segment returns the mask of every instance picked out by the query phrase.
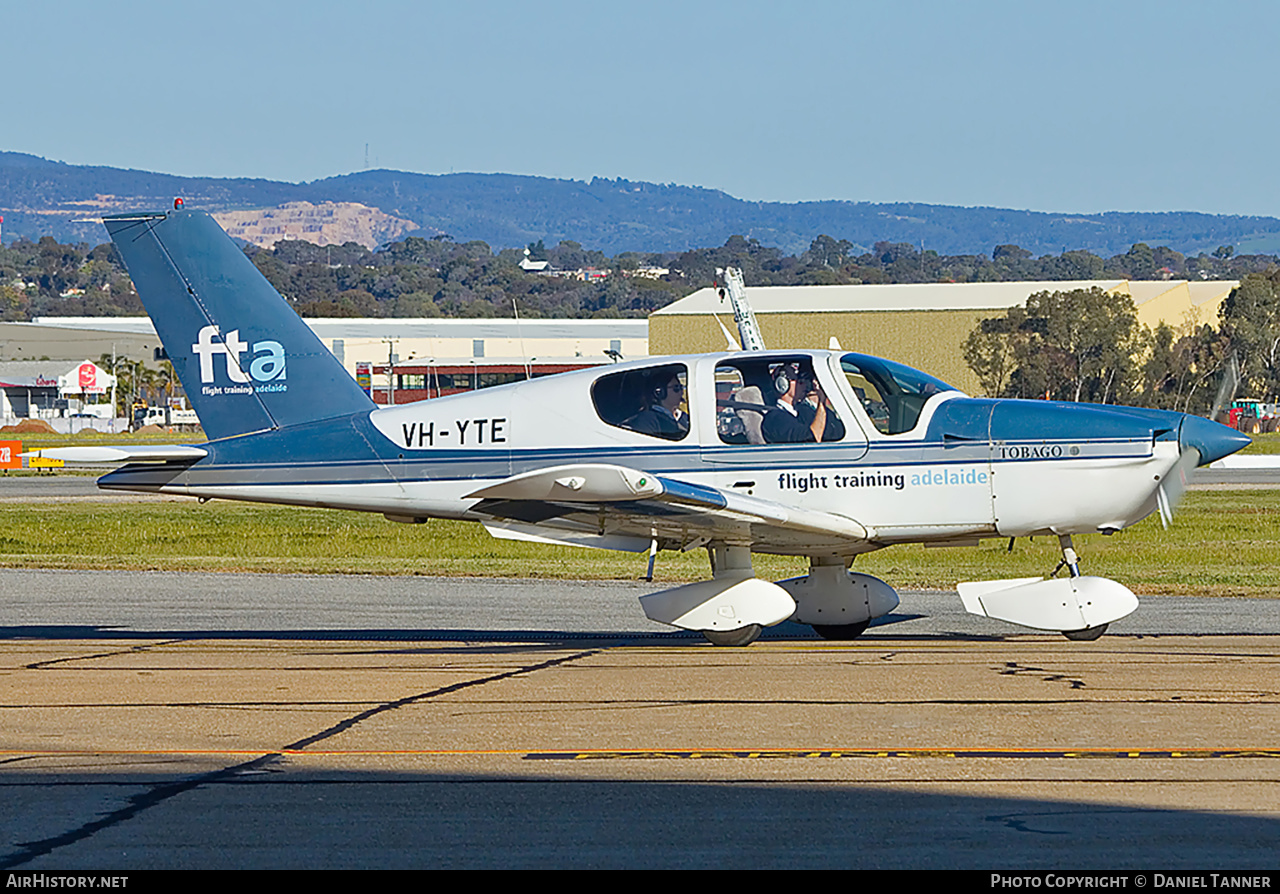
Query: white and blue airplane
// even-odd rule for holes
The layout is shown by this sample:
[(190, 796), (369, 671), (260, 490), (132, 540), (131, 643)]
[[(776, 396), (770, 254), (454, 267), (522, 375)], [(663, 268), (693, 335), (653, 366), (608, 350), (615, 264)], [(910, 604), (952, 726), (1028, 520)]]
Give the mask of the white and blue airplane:
[[(1068, 576), (960, 583), (959, 594), (968, 611), (1026, 627), (1092, 640), (1138, 606), (1135, 594), (1118, 582), (1081, 574), (1072, 535), (1117, 532), (1158, 511), (1167, 522), (1192, 470), (1241, 449), (1249, 438), (1199, 416), (1137, 408), (969, 397), (934, 377), (888, 360), (837, 350), (759, 350), (649, 358), (399, 406), (378, 408), (209, 215), (175, 207), (175, 211), (118, 215), (104, 220), (209, 439), (201, 445), (66, 448), (44, 454), (70, 460), (127, 463), (98, 480), (101, 488), (374, 512), (407, 524), (442, 518), (478, 521), (495, 537), (644, 553), (665, 550), (708, 549), (711, 578), (640, 597), (646, 616), (724, 645), (747, 645), (766, 627), (791, 619), (833, 639), (851, 639), (898, 605), (898, 594), (882, 580), (849, 569), (857, 555), (898, 544), (975, 545), (982, 538), (1057, 536)], [(754, 577), (752, 553), (808, 556), (808, 575), (776, 583)]]

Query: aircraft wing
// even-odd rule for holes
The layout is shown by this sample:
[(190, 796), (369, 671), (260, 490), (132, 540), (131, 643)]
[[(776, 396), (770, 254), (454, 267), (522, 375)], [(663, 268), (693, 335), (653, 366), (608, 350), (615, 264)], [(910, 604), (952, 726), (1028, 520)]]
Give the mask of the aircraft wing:
[(636, 551), (646, 550), (654, 537), (666, 548), (692, 548), (714, 540), (767, 551), (820, 550), (864, 552), (874, 533), (853, 518), (831, 513), (808, 510), (732, 491), (613, 465), (581, 464), (560, 466), (517, 475), (467, 494), (481, 501), (471, 508), (493, 536)]

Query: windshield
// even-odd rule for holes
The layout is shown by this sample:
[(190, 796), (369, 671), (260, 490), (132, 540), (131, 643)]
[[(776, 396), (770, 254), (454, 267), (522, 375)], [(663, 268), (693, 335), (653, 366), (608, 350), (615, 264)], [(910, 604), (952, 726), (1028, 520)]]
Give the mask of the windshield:
[(924, 373), (896, 362), (861, 354), (849, 353), (841, 357), (841, 366), (851, 386), (877, 429), (884, 434), (898, 434), (914, 428), (929, 397), (942, 392), (958, 390), (952, 386)]

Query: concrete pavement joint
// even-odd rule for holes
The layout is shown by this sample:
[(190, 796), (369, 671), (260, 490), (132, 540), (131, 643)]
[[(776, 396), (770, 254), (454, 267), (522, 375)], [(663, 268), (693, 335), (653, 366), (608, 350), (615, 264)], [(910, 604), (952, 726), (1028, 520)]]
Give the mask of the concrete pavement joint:
[(143, 652), (153, 648), (181, 642), (181, 640), (165, 640), (167, 641), (137, 645), (126, 649), (80, 656), (73, 656), (30, 663), (22, 666), (26, 669), (40, 669), (62, 663), (83, 661), (101, 658), (114, 657), (129, 654)]
[(0, 858), (0, 869), (10, 869), (51, 853), (57, 849), (83, 840), (102, 830), (119, 824), (154, 806), (203, 785), (267, 771), (288, 752), (295, 752), (349, 730), (358, 724), (379, 714), (464, 689), (529, 674), (591, 656), (600, 650), (593, 649), (488, 676), (453, 684), (383, 704), (341, 721), (313, 735), (289, 744), (278, 751), (263, 754), (253, 759), (184, 780), (152, 786), (142, 793), (130, 797), (124, 807), (59, 835), (37, 841), (20, 843), (20, 850)]

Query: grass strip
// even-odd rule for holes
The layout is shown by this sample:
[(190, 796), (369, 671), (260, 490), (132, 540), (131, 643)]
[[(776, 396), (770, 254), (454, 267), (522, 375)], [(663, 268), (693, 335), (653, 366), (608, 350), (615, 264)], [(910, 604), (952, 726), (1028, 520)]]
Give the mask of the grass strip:
[[(393, 524), (374, 514), (215, 501), (208, 503), (29, 503), (0, 505), (0, 567), (320, 573), (401, 574), (569, 579), (636, 579), (644, 573), (647, 555), (539, 545), (490, 538), (478, 524), (438, 520), (421, 525)], [(1280, 596), (1280, 490), (1190, 491), (1167, 532), (1154, 517), (1114, 536), (1089, 535), (1075, 538), (1084, 573), (1114, 578), (1143, 594)], [(855, 568), (884, 578), (896, 587), (952, 589), (958, 581), (1046, 575), (1060, 558), (1055, 537), (1019, 540), (1009, 553), (1006, 540), (986, 540), (977, 548), (894, 547), (859, 557)], [(665, 552), (659, 555), (655, 574), (659, 581), (697, 580), (709, 576), (704, 552)], [(755, 563), (759, 576), (776, 579), (803, 573), (808, 563), (803, 558), (758, 556)]]

